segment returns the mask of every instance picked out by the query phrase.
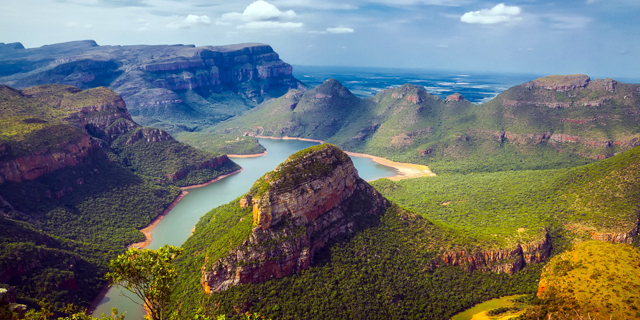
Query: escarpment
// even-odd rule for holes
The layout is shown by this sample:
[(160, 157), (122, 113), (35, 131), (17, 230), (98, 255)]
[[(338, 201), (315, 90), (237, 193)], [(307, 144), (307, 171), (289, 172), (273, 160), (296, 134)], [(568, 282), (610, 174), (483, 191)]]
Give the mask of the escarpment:
[(233, 286), (246, 283), (258, 283), (274, 278), (280, 278), (310, 267), (317, 252), (333, 239), (345, 235), (351, 234), (363, 225), (366, 220), (379, 216), (389, 204), (379, 193), (360, 178), (350, 159), (343, 151), (332, 145), (325, 144), (303, 150), (293, 155), (273, 171), (268, 173), (257, 181), (252, 188), (240, 201), (240, 206), (253, 208), (253, 228), (249, 237), (238, 247), (231, 249), (227, 255), (217, 261), (209, 261), (202, 268), (202, 284), (205, 292), (221, 291)]
[(441, 263), (446, 264), (463, 267), (467, 270), (480, 270), (498, 272), (502, 272), (511, 274), (521, 270), (526, 264), (539, 263), (549, 258), (552, 246), (548, 232), (545, 229), (542, 239), (531, 243), (521, 244), (517, 244), (514, 248), (482, 251), (475, 252), (459, 251), (446, 252), (441, 257)]
[[(282, 61), (279, 56), (269, 45), (256, 43), (216, 46), (173, 45), (99, 46), (93, 41), (65, 43), (28, 49), (18, 48), (4, 50), (0, 63), (0, 82), (14, 87), (21, 88), (50, 83), (63, 84), (85, 89), (104, 86), (120, 94), (134, 117), (144, 125), (162, 121), (167, 129), (175, 129), (174, 124), (190, 126), (215, 123), (248, 110), (265, 100), (283, 95), (290, 89), (306, 89), (302, 83), (292, 76), (292, 66)], [(13, 67), (17, 63), (21, 67)]]

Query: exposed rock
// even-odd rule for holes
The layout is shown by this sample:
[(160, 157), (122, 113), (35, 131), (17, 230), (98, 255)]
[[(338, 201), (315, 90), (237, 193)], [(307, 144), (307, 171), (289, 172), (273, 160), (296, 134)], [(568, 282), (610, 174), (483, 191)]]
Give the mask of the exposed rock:
[[(340, 235), (352, 233), (356, 228), (361, 217), (369, 215), (379, 216), (389, 204), (378, 192), (357, 176), (357, 172), (349, 157), (337, 147), (330, 145), (319, 145), (302, 151), (293, 155), (285, 162), (256, 182), (249, 194), (253, 207), (254, 228), (250, 236), (241, 246), (230, 251), (226, 257), (203, 266), (202, 284), (206, 293), (225, 290), (232, 286), (245, 283), (258, 283), (274, 278), (280, 278), (308, 268), (312, 264), (315, 253), (332, 239)], [(246, 205), (250, 198), (245, 196), (241, 205)]]
[(131, 134), (127, 141), (125, 145), (130, 145), (135, 143), (141, 140), (148, 142), (158, 142), (170, 140), (174, 138), (166, 132), (160, 129), (152, 128), (143, 128)]
[(445, 101), (450, 102), (460, 102), (465, 100), (464, 96), (458, 93), (456, 93), (449, 95), (445, 100)]
[(519, 244), (514, 248), (489, 251), (475, 252), (459, 251), (447, 252), (442, 255), (441, 259), (442, 263), (457, 266), (461, 266), (468, 270), (480, 270), (498, 272), (502, 272), (511, 274), (520, 270), (527, 264), (541, 262), (545, 260), (550, 256), (551, 244), (549, 236), (545, 229), (543, 239), (529, 244)]
[(588, 85), (591, 80), (589, 76), (581, 74), (575, 75), (556, 75), (548, 76), (536, 79), (531, 82), (532, 87), (537, 87), (546, 89), (550, 90), (561, 91), (565, 91), (574, 90), (580, 88), (584, 88)]
[(6, 161), (0, 162), (0, 184), (9, 181), (20, 182), (26, 180), (33, 180), (43, 175), (51, 172), (55, 170), (77, 165), (84, 162), (90, 162), (91, 158), (92, 152), (99, 152), (100, 148), (93, 144), (89, 135), (85, 135), (75, 142), (67, 142), (57, 145), (54, 151), (46, 150), (33, 154)]

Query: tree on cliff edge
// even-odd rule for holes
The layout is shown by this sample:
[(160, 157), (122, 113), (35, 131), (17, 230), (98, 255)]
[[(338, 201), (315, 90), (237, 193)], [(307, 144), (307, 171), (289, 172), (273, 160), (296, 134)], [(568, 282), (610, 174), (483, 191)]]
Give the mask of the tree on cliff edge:
[(144, 306), (148, 313), (147, 318), (154, 320), (161, 320), (166, 318), (165, 311), (174, 287), (173, 283), (177, 275), (175, 268), (172, 264), (173, 260), (182, 253), (182, 249), (166, 245), (157, 250), (135, 249), (130, 249), (126, 252), (110, 262), (109, 266), (112, 271), (106, 274), (107, 279), (111, 281), (111, 286), (115, 285), (120, 286), (132, 292), (144, 302)]

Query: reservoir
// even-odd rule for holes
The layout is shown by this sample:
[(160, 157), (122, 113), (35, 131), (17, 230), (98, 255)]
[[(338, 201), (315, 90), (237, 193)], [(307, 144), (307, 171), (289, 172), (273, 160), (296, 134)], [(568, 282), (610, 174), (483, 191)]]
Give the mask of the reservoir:
[[(233, 161), (243, 167), (243, 171), (206, 186), (188, 190), (188, 194), (179, 201), (166, 217), (165, 216), (151, 233), (153, 239), (147, 249), (157, 249), (165, 244), (176, 246), (181, 246), (188, 237), (201, 216), (214, 208), (227, 203), (241, 196), (249, 190), (253, 183), (265, 173), (272, 170), (279, 164), (285, 161), (289, 155), (318, 143), (312, 142), (292, 140), (259, 139), (260, 143), (267, 149), (267, 155), (253, 158), (233, 158)], [(119, 312), (126, 312), (126, 320), (141, 320), (144, 315), (139, 303), (132, 301), (133, 295), (124, 296), (120, 289), (111, 288), (93, 313), (94, 317), (103, 313), (109, 316), (111, 308), (117, 308)], [(361, 178), (368, 181), (393, 176), (397, 173), (395, 169), (381, 165), (368, 158), (356, 157), (351, 156), (352, 160)]]

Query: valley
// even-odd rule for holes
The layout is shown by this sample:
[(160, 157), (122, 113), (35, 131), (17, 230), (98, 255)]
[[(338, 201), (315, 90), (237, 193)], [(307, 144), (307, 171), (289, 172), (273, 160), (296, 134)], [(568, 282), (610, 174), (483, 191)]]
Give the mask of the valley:
[[(16, 292), (17, 301), (33, 308), (39, 298), (60, 306), (70, 302), (87, 307), (103, 287), (107, 263), (133, 244), (155, 249), (167, 244), (183, 247), (184, 253), (174, 261), (178, 271), (169, 308), (175, 319), (225, 316), (235, 319), (250, 311), (272, 319), (447, 319), (479, 303), (506, 296), (523, 295), (523, 319), (575, 313), (639, 318), (636, 294), (624, 295), (637, 284), (618, 280), (637, 275), (632, 262), (638, 244), (640, 180), (640, 85), (579, 75), (545, 76), (514, 86), (477, 105), (456, 92), (442, 97), (412, 83), (358, 95), (333, 78), (309, 88), (292, 76), (291, 68), (267, 44), (247, 44), (215, 47), (175, 46), (98, 46), (95, 42), (83, 41), (29, 49), (12, 46), (0, 60), (1, 82), (19, 87), (0, 86), (0, 286)], [(142, 318), (140, 307), (128, 307), (112, 288), (94, 314), (116, 307), (131, 319)], [(611, 304), (592, 298), (600, 293), (616, 297)], [(616, 252), (615, 266), (608, 266), (609, 252)], [(628, 273), (605, 273), (616, 268)], [(591, 281), (600, 277), (610, 282)]]

